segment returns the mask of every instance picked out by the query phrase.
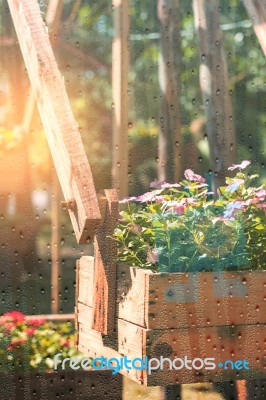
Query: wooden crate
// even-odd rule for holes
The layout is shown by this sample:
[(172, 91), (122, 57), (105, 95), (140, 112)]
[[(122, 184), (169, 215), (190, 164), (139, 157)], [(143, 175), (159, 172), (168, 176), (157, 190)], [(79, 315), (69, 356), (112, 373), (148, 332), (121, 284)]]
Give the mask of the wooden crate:
[[(150, 374), (146, 371), (130, 370), (121, 370), (122, 373), (137, 381), (146, 385), (161, 385), (179, 383), (189, 383), (212, 380), (219, 381), (237, 379), (260, 378), (266, 371), (266, 271), (258, 271), (246, 272), (242, 271), (219, 273), (214, 272), (161, 274), (138, 268), (119, 265), (117, 269), (116, 312), (116, 334), (107, 336), (93, 330), (93, 311), (94, 257), (81, 257), (77, 267), (77, 298), (76, 309), (79, 350), (85, 354), (94, 357), (104, 356), (110, 358), (127, 356), (130, 360), (136, 357), (143, 358), (162, 357), (177, 358), (215, 358), (216, 367), (213, 371), (183, 369), (169, 371), (167, 367), (161, 371), (155, 371)], [(232, 370), (229, 364), (226, 370), (217, 365), (228, 360), (248, 360), (250, 370)]]

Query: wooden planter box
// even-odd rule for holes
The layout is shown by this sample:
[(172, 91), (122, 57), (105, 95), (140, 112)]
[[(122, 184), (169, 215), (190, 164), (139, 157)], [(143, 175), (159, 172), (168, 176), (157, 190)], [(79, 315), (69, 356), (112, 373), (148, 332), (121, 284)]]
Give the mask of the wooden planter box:
[[(106, 336), (92, 329), (93, 325), (93, 296), (94, 262), (92, 257), (82, 257), (77, 266), (77, 299), (76, 308), (79, 351), (94, 357), (121, 357), (126, 356), (130, 359), (137, 357), (158, 357), (182, 358), (186, 356), (190, 359), (199, 358), (214, 358), (217, 367), (211, 371), (191, 369), (170, 370), (155, 371), (150, 374), (145, 371), (123, 370), (122, 373), (143, 384), (163, 386), (167, 384), (200, 382), (201, 381), (223, 381), (235, 379), (259, 379), (266, 371), (266, 271), (243, 272), (243, 271), (219, 273), (214, 272), (161, 274), (138, 268), (119, 265), (117, 271), (117, 303), (116, 316), (117, 320), (116, 335)], [(249, 369), (233, 369), (229, 363), (226, 370), (217, 365), (226, 361), (247, 360)]]
[(39, 372), (6, 374), (2, 373), (0, 375), (1, 382), (0, 389), (0, 396), (1, 400), (31, 400), (35, 399), (42, 400), (56, 400), (60, 398), (67, 400), (83, 400), (92, 399), (99, 400), (110, 399), (110, 390), (114, 395), (114, 399), (122, 400), (121, 396), (122, 390), (122, 381), (120, 375), (110, 376), (110, 371), (79, 371), (68, 370), (49, 373)]

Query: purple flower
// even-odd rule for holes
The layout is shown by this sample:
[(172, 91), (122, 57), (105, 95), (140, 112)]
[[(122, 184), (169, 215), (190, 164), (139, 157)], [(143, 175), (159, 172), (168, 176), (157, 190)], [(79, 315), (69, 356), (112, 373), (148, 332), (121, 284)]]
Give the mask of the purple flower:
[(119, 204), (122, 204), (127, 203), (131, 201), (136, 201), (137, 199), (137, 197), (126, 197), (128, 198), (124, 198), (124, 199), (119, 201)]
[(244, 179), (234, 179), (234, 180), (231, 184), (230, 183), (226, 189), (226, 192), (232, 193), (236, 191), (240, 185), (244, 184)]
[(192, 181), (196, 181), (202, 183), (206, 182), (205, 181), (205, 179), (201, 176), (194, 173), (191, 169), (187, 169), (184, 174), (187, 180)]
[(233, 218), (236, 211), (241, 210), (245, 210), (246, 202), (244, 201), (234, 201), (232, 202), (227, 204), (226, 209), (226, 210), (223, 215), (224, 215), (225, 218)]
[(230, 168), (229, 166), (228, 170), (232, 170), (230, 171), (237, 169), (237, 168), (243, 170), (241, 169), (245, 169), (249, 164), (250, 166), (251, 162), (246, 160), (245, 160), (240, 163), (242, 164), (233, 164)]
[(154, 189), (161, 189), (162, 185), (167, 183), (165, 182), (167, 181), (159, 181), (155, 179), (154, 181), (150, 183), (150, 187)]

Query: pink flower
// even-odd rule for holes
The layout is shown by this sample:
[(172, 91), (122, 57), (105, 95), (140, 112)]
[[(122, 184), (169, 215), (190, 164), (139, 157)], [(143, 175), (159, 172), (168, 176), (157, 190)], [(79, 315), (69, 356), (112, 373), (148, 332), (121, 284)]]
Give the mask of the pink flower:
[(185, 207), (188, 205), (195, 205), (197, 204), (195, 200), (196, 199), (188, 198), (184, 198), (179, 201), (173, 200), (171, 200), (166, 203), (166, 207), (179, 215), (183, 215), (185, 211)]
[(260, 200), (264, 200), (266, 197), (266, 190), (262, 189), (260, 189), (260, 190), (256, 192), (256, 198), (257, 196)]
[(256, 208), (257, 206), (257, 208), (262, 210), (266, 212), (266, 203), (260, 203), (262, 204), (257, 204)]
[(160, 204), (164, 202), (165, 201), (165, 197), (161, 195), (155, 197), (157, 198), (155, 199), (158, 204)]
[(44, 318), (41, 318), (37, 319), (29, 320), (28, 323), (30, 325), (36, 327), (46, 323), (46, 319)]
[(3, 315), (4, 322), (5, 321), (12, 321), (20, 323), (24, 321), (25, 320), (25, 316), (21, 312), (15, 311), (11, 311), (13, 312), (8, 312)]
[(137, 197), (126, 197), (128, 198), (124, 198), (124, 199), (119, 201), (119, 205), (120, 204), (128, 203), (128, 202), (137, 200)]
[(147, 192), (142, 195), (137, 197), (136, 201), (143, 202), (153, 201), (156, 200), (156, 195), (160, 194), (163, 190), (164, 189), (159, 189), (161, 190), (155, 190), (151, 192)]
[(157, 249), (155, 248), (151, 249), (149, 246), (147, 254), (147, 261), (151, 263), (155, 263), (158, 262), (158, 256)]
[(194, 173), (191, 169), (187, 169), (184, 174), (187, 180), (192, 181), (196, 181), (202, 183), (206, 182), (205, 181), (205, 179), (201, 176)]
[(26, 328), (25, 332), (27, 336), (33, 336), (36, 330), (36, 329), (32, 327), (27, 329)]
[(249, 164), (250, 166), (251, 162), (246, 160), (245, 160), (240, 163), (242, 164), (233, 164), (230, 168), (229, 166), (228, 170), (232, 170), (230, 171), (237, 169), (237, 168), (243, 170), (241, 169), (245, 169)]

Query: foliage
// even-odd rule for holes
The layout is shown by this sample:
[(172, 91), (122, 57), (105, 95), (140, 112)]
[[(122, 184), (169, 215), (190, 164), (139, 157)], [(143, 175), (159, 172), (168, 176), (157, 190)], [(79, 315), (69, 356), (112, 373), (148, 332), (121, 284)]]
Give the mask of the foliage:
[(37, 369), (40, 371), (44, 371), (53, 369), (53, 358), (57, 353), (62, 353), (62, 358), (73, 357), (77, 355), (75, 347), (74, 328), (72, 323), (64, 322), (56, 323), (48, 321), (44, 319), (27, 320), (23, 314), (17, 311), (13, 311), (5, 314), (0, 319), (0, 371), (4, 372), (8, 372), (24, 370), (28, 371)]
[(250, 183), (259, 176), (246, 174), (243, 170), (249, 165), (250, 161), (244, 161), (240, 164), (231, 166), (230, 170), (239, 169), (235, 177), (226, 177), (226, 185), (218, 189), (217, 197), (213, 199), (213, 193), (208, 191), (208, 187), (204, 178), (189, 169), (185, 171), (185, 179), (179, 183), (171, 184), (156, 181), (151, 183), (153, 190), (140, 196), (125, 199), (119, 202), (126, 205), (126, 209), (121, 211), (118, 226), (114, 233), (114, 237), (118, 244), (118, 259), (129, 264), (162, 272), (180, 272), (200, 270), (228, 269), (230, 270), (247, 268), (254, 269), (266, 267), (266, 194), (265, 185), (254, 187)]

